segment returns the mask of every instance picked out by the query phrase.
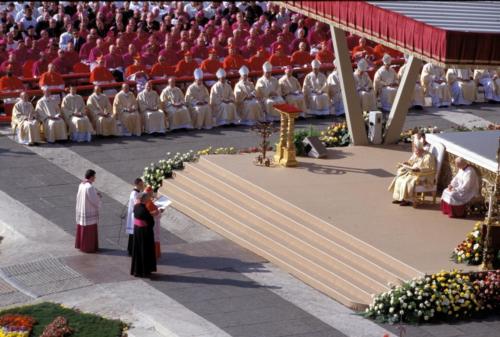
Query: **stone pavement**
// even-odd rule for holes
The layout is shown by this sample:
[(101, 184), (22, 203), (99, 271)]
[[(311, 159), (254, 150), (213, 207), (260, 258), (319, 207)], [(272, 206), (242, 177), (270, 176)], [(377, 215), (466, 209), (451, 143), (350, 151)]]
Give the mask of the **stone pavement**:
[[(169, 210), (162, 220), (162, 239), (164, 255), (160, 261), (158, 274), (150, 280), (138, 280), (129, 276), (129, 259), (123, 251), (126, 239), (121, 233), (121, 214), (130, 189), (128, 182), (141, 175), (144, 166), (161, 158), (168, 152), (181, 152), (219, 146), (249, 147), (257, 144), (257, 136), (246, 127), (225, 127), (207, 131), (174, 131), (163, 137), (97, 139), (89, 144), (61, 144), (27, 147), (15, 144), (7, 136), (0, 136), (0, 235), (0, 306), (37, 300), (51, 300), (135, 323), (131, 336), (318, 336), (382, 336), (387, 331), (398, 334), (395, 326), (379, 326), (356, 315), (351, 311), (304, 284), (253, 254), (224, 239), (174, 210)], [(81, 254), (73, 248), (74, 222), (74, 200), (78, 184), (85, 170), (90, 167), (97, 170), (97, 187), (104, 195), (104, 208), (99, 230), (102, 251), (95, 255)], [(432, 109), (425, 112), (410, 112), (406, 127), (435, 125), (444, 129), (459, 125), (478, 126), (500, 121), (500, 106), (482, 105), (464, 109), (438, 110)], [(500, 327), (499, 316), (484, 321), (407, 327), (407, 336), (495, 336)], [(51, 275), (63, 286), (71, 277), (79, 281), (61, 291), (25, 286), (30, 281), (43, 285), (48, 281), (36, 266), (48, 264), (57, 265)], [(298, 126), (321, 129), (330, 124), (333, 118), (300, 120)], [(21, 273), (12, 272), (27, 264), (32, 268), (22, 283), (16, 279)]]

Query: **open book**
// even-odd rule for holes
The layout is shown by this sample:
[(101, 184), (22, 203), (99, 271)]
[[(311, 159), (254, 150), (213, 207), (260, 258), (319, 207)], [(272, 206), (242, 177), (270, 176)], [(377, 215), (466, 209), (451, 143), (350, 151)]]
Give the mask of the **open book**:
[(173, 202), (165, 196), (161, 196), (161, 197), (154, 201), (154, 204), (160, 209), (165, 209)]

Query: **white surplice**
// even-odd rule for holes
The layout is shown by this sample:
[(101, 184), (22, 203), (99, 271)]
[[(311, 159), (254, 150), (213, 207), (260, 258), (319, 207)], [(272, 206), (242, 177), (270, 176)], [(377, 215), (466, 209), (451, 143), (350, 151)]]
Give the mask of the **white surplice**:
[(76, 206), (76, 223), (82, 226), (97, 224), (99, 219), (99, 210), (101, 206), (101, 199), (93, 185), (89, 181), (85, 181), (80, 183), (77, 195)]
[(475, 197), (479, 195), (479, 179), (473, 167), (468, 166), (464, 169), (460, 169), (457, 174), (452, 180), (450, 184), (453, 188), (451, 192), (447, 187), (443, 192), (441, 199), (447, 203), (454, 206), (464, 205), (466, 204)]

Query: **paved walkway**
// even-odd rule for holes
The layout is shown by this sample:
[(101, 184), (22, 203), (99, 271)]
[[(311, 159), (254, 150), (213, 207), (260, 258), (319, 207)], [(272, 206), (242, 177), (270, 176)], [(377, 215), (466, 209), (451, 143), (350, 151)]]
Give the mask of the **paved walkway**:
[[(128, 182), (141, 175), (144, 166), (161, 158), (165, 153), (222, 146), (248, 147), (257, 144), (257, 136), (246, 127), (238, 127), (199, 132), (173, 132), (164, 137), (98, 139), (89, 144), (62, 144), (26, 147), (13, 143), (7, 136), (0, 136), (0, 238), (0, 306), (35, 300), (52, 300), (134, 323), (135, 328), (130, 334), (137, 336), (260, 336), (382, 336), (387, 331), (398, 334), (395, 326), (379, 326), (356, 315), (351, 311), (286, 274), (257, 256), (224, 239), (174, 210), (169, 210), (162, 222), (162, 242), (165, 253), (160, 261), (158, 274), (150, 280), (138, 280), (129, 276), (129, 259), (124, 252), (126, 238), (121, 233), (121, 214), (130, 189)], [(80, 178), (89, 166), (97, 170), (97, 187), (104, 195), (104, 209), (100, 225), (100, 244), (103, 250), (97, 255), (81, 254), (73, 248), (74, 222), (74, 200)], [(427, 113), (411, 113), (407, 122), (408, 127), (419, 125), (436, 125), (443, 128), (459, 125), (483, 125), (500, 121), (500, 107), (487, 105), (462, 111), (431, 111)], [(496, 336), (500, 323), (498, 316), (485, 322), (471, 322), (455, 325), (442, 324), (407, 328), (407, 336)], [(301, 121), (300, 126), (314, 125), (318, 129), (326, 127), (332, 118)], [(24, 282), (19, 276), (20, 267), (28, 270), (35, 283)], [(59, 290), (48, 287), (50, 283), (65, 284), (65, 288)], [(51, 269), (51, 280), (43, 271)]]

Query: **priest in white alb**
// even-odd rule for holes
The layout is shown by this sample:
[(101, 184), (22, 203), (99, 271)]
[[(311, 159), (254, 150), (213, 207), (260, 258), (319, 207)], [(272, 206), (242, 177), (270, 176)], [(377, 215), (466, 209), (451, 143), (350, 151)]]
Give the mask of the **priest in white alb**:
[(163, 109), (167, 114), (169, 122), (169, 126), (170, 130), (181, 129), (183, 128), (188, 129), (193, 129), (193, 124), (189, 110), (186, 105), (184, 95), (180, 88), (177, 87), (175, 77), (170, 77), (168, 80), (168, 84), (163, 90), (160, 95), (160, 99)]
[(194, 128), (199, 129), (211, 129), (214, 123), (211, 106), (209, 103), (210, 99), (210, 95), (207, 88), (203, 83), (203, 71), (197, 67), (194, 72), (194, 77), (195, 81), (187, 88), (185, 99), (190, 110)]
[(95, 133), (90, 121), (86, 114), (87, 108), (83, 99), (82, 96), (78, 95), (76, 91), (76, 86), (72, 85), (70, 88), (70, 93), (64, 97), (61, 105), (66, 121), (69, 126), (71, 140), (79, 142), (84, 142), (82, 141), (90, 142), (93, 134)]
[(475, 101), (476, 97), (476, 84), (473, 80), (473, 72), (469, 69), (449, 68), (446, 74), (446, 78), (449, 85), (452, 97), (452, 104), (457, 105), (470, 105)]
[(153, 84), (150, 80), (145, 84), (145, 89), (138, 94), (137, 99), (139, 110), (141, 114), (143, 119), (144, 131), (149, 134), (158, 133), (165, 133), (168, 126), (168, 119), (164, 117), (166, 116), (162, 109), (162, 105), (158, 94), (153, 88)]
[(265, 121), (265, 115), (259, 102), (256, 98), (255, 85), (248, 79), (249, 69), (245, 66), (243, 66), (239, 69), (240, 79), (236, 84), (234, 88), (234, 94), (238, 113), (241, 118), (241, 123), (245, 125), (254, 125), (258, 121)]
[(369, 76), (367, 72), (368, 68), (368, 62), (364, 59), (360, 59), (357, 64), (357, 68), (354, 72), (354, 77), (355, 85), (359, 98), (360, 96), (362, 109), (364, 111), (372, 111), (377, 109), (375, 93), (372, 81)]
[(479, 178), (474, 168), (467, 163), (463, 158), (457, 157), (455, 160), (455, 165), (458, 170), (458, 172), (452, 180), (447, 188), (443, 190), (441, 198), (441, 208), (442, 212), (450, 217), (464, 217), (466, 214), (466, 205), (473, 199), (479, 195), (480, 191), (480, 183)]
[(266, 61), (262, 66), (263, 72), (263, 76), (258, 79), (256, 83), (256, 96), (261, 102), (263, 106), (266, 113), (266, 121), (275, 121), (280, 120), (280, 113), (273, 106), (279, 104), (284, 104), (285, 102), (281, 94), (281, 89), (278, 80), (272, 76), (272, 70), (273, 66), (270, 62)]
[(338, 63), (337, 58), (334, 62), (336, 69), (329, 74), (327, 78), (327, 82), (326, 86), (328, 95), (330, 100), (330, 114), (334, 114), (338, 116), (345, 114), (343, 103), (342, 93), (341, 89), (341, 85), (338, 72)]
[(26, 92), (21, 92), (20, 98), (13, 107), (11, 124), (13, 129), (16, 130), (16, 139), (20, 144), (31, 145), (41, 142), (40, 128), (41, 124), (37, 114)]
[(446, 80), (444, 69), (431, 63), (426, 63), (423, 67), (420, 80), (426, 97), (432, 97), (432, 105), (436, 107), (448, 107), (451, 103), (451, 96), (450, 89)]
[(474, 79), (478, 87), (481, 86), (483, 87), (484, 93), (485, 98), (487, 101), (500, 102), (500, 78), (495, 70), (489, 69), (474, 69)]
[(216, 125), (239, 124), (240, 120), (236, 110), (235, 99), (233, 90), (230, 84), (227, 83), (226, 78), (226, 73), (224, 69), (220, 68), (216, 71), (216, 76), (218, 80), (211, 88), (210, 93), (210, 104), (212, 107), (212, 111), (216, 121)]
[(392, 59), (390, 55), (384, 54), (382, 60), (383, 64), (376, 72), (374, 76), (374, 85), (376, 94), (380, 100), (382, 110), (386, 111), (390, 111), (396, 95), (398, 87), (398, 77), (396, 72), (391, 66)]
[(96, 172), (90, 169), (85, 172), (85, 180), (80, 183), (78, 190), (76, 201), (76, 223), (77, 225), (75, 243), (75, 247), (85, 253), (95, 253), (98, 249), (98, 231), (99, 213), (101, 205), (101, 194), (94, 188), (93, 184), (96, 178)]
[(90, 116), (93, 122), (95, 131), (97, 135), (106, 136), (114, 136), (118, 135), (117, 126), (117, 121), (114, 117), (112, 111), (113, 110), (108, 96), (102, 93), (102, 90), (100, 86), (95, 86), (94, 91), (87, 100), (87, 107), (90, 112)]
[(327, 115), (330, 113), (329, 100), (326, 87), (327, 77), (320, 71), (320, 67), (321, 63), (316, 59), (311, 62), (312, 71), (305, 76), (303, 84), (303, 91), (307, 107), (308, 107), (308, 114), (317, 115)]
[[(422, 108), (425, 104), (424, 96), (424, 92), (423, 88), (420, 83), (420, 79), (417, 79), (414, 87), (414, 91), (411, 104), (410, 107)], [(409, 55), (405, 54), (404, 56), (405, 62), (400, 68), (398, 72), (398, 81), (400, 82), (406, 69), (408, 66), (408, 59)]]
[(122, 86), (122, 90), (115, 96), (113, 104), (113, 114), (117, 120), (121, 122), (123, 136), (132, 136), (130, 135), (140, 136), (142, 132), (141, 118), (138, 110), (138, 106), (137, 101), (133, 94), (130, 90), (129, 85), (125, 83)]
[(133, 210), (136, 203), (137, 195), (142, 192), (143, 192), (144, 188), (144, 181), (140, 178), (136, 178), (134, 181), (134, 187), (130, 194), (129, 199), (127, 206), (126, 230), (126, 232), (128, 235), (128, 243), (127, 247), (128, 255), (132, 256), (133, 243), (134, 225), (134, 217)]
[(307, 109), (304, 95), (302, 92), (302, 88), (300, 83), (297, 78), (293, 74), (293, 67), (289, 64), (285, 69), (285, 74), (278, 80), (280, 87), (281, 93), (287, 104), (293, 105), (298, 109), (302, 111), (301, 116), (304, 117), (307, 111)]
[(43, 91), (43, 97), (38, 100), (35, 110), (43, 122), (43, 129), (47, 142), (52, 143), (58, 140), (68, 140), (67, 127), (61, 110), (58, 101), (51, 96), (50, 89), (46, 88)]

